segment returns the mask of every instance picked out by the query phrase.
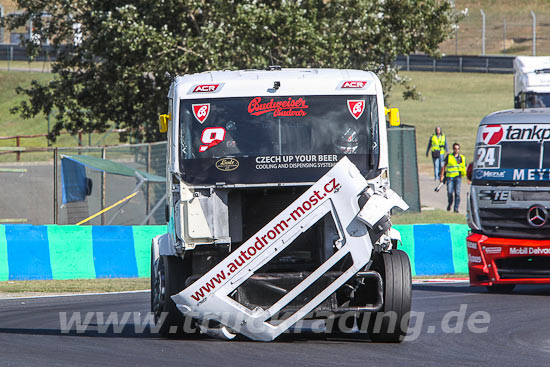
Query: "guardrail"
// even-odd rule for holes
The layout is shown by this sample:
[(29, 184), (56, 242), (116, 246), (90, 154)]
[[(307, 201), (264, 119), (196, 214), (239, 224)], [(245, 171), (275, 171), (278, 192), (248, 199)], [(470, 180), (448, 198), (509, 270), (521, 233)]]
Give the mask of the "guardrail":
[(466, 56), (454, 55), (444, 56), (438, 59), (432, 57), (427, 55), (401, 55), (397, 57), (396, 64), (400, 70), (413, 71), (451, 72), (497, 73), (513, 73), (513, 61), (516, 56)]
[[(513, 60), (516, 56), (471, 56), (449, 55), (436, 59), (430, 56), (421, 54), (413, 54), (411, 55), (399, 55), (396, 60), (395, 64), (402, 70), (413, 71), (425, 71), (466, 72), (493, 73), (513, 73)], [(0, 60), (19, 61), (31, 61), (27, 55), (25, 48), (17, 45), (4, 44), (0, 44)], [(32, 61), (55, 61), (56, 57), (53, 46), (44, 46), (43, 51)]]
[(6, 44), (0, 44), (0, 60), (17, 61), (52, 61), (56, 59), (56, 55), (53, 46), (43, 46), (41, 52), (36, 57), (31, 60), (27, 54), (26, 48), (18, 45)]

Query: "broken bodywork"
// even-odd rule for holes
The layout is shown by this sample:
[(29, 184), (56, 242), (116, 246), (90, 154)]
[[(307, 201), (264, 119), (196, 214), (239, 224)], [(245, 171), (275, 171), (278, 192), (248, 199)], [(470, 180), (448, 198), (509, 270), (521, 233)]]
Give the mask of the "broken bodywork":
[[(368, 184), (354, 165), (346, 159), (342, 159), (339, 163), (288, 207), (253, 236), (207, 273), (178, 294), (171, 297), (183, 314), (194, 318), (215, 320), (223, 325), (252, 339), (261, 340), (272, 340), (305, 316), (368, 264), (371, 257), (373, 246), (367, 227), (373, 228), (387, 213), (395, 205), (406, 211), (407, 207), (400, 197), (392, 193), (385, 197), (368, 190)], [(267, 309), (258, 308), (253, 310), (247, 308), (230, 297), (231, 293), (252, 276), (264, 265), (279, 254), (299, 236), (327, 214), (331, 215), (336, 224), (338, 237), (335, 241), (335, 252), (323, 264), (305, 278), (296, 286)], [(349, 253), (352, 260), (350, 266), (339, 274), (328, 286), (282, 322), (270, 324), (269, 320), (328, 271)], [(359, 207), (359, 197), (365, 190), (370, 197), (363, 208)], [(358, 307), (344, 310), (363, 311)], [(378, 311), (375, 307), (369, 311)]]

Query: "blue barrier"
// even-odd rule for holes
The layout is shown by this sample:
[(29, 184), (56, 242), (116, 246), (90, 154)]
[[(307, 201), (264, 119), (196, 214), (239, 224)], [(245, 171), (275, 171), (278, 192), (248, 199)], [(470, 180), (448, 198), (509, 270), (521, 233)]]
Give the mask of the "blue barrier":
[[(119, 278), (150, 277), (150, 246), (152, 238), (167, 231), (165, 226), (68, 226), (50, 225), (43, 226), (23, 225), (0, 225), (0, 281), (13, 280)], [(394, 225), (401, 232), (402, 244), (400, 248), (407, 252), (411, 260), (413, 275), (435, 275), (464, 273), (468, 271), (465, 241), (468, 231), (468, 226), (459, 224), (420, 224), (416, 225)]]

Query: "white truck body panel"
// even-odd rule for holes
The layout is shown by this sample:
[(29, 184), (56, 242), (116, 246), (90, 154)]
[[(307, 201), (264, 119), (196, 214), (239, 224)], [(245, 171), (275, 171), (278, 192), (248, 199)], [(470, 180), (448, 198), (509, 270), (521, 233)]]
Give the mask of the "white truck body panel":
[[(176, 78), (167, 96), (177, 102), (182, 99), (217, 98), (258, 96), (260, 97), (294, 95), (355, 95), (376, 95), (379, 101), (383, 101), (383, 90), (380, 82), (374, 73), (359, 70), (315, 69), (283, 69), (276, 71), (255, 70), (235, 71), (220, 71), (199, 73)], [(379, 139), (380, 149), (379, 168), (388, 168), (387, 141), (384, 104), (378, 103), (378, 115), (382, 123), (379, 124)], [(178, 124), (172, 123), (170, 127), (173, 138), (169, 143), (176, 152), (179, 146), (179, 135)], [(179, 156), (175, 153), (171, 158), (169, 169), (173, 172), (179, 172)], [(342, 88), (342, 84), (347, 81), (365, 82), (362, 87)], [(179, 116), (179, 103), (173, 103), (171, 116)], [(281, 83), (278, 89), (273, 88), (275, 80)], [(202, 85), (205, 91), (195, 91), (196, 88), (201, 88)], [(207, 86), (211, 86), (209, 92)]]
[[(237, 332), (255, 340), (269, 341), (274, 339), (304, 317), (365, 266), (370, 259), (373, 247), (364, 222), (371, 223), (377, 221), (396, 205), (405, 211), (408, 207), (401, 198), (390, 190), (386, 197), (373, 193), (361, 211), (358, 202), (359, 195), (368, 188), (368, 184), (359, 171), (347, 158), (343, 158), (324, 176), (283, 211), (212, 269), (185, 289), (172, 297), (178, 308), (187, 316), (203, 320), (207, 319), (218, 321), (232, 332)], [(294, 288), (287, 293), (269, 308), (251, 310), (233, 300), (229, 295), (262, 267), (293, 242), (300, 235), (327, 214), (331, 213), (338, 229), (340, 248), (325, 262)], [(267, 321), (299, 295), (348, 254), (352, 256), (353, 264), (326, 288), (300, 309), (282, 322)], [(230, 337), (231, 333), (226, 328), (220, 332), (225, 338)]]
[[(522, 93), (530, 92), (537, 93), (550, 93), (550, 58), (545, 56), (519, 56), (514, 59), (514, 96), (517, 97)], [(543, 70), (548, 70), (549, 72), (543, 72)]]

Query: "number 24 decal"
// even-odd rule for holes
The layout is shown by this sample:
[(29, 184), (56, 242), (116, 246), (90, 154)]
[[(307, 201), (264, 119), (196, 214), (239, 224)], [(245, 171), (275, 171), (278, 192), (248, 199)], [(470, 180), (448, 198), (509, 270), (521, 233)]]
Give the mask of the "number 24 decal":
[(209, 128), (205, 128), (202, 133), (201, 138), (201, 142), (204, 144), (199, 146), (199, 152), (204, 152), (209, 149), (217, 145), (223, 141), (225, 137), (226, 132), (224, 128), (220, 127), (213, 127)]
[(499, 145), (494, 145), (492, 146), (478, 146), (477, 149), (476, 160), (476, 164), (477, 168), (500, 168), (500, 154), (501, 150)]

